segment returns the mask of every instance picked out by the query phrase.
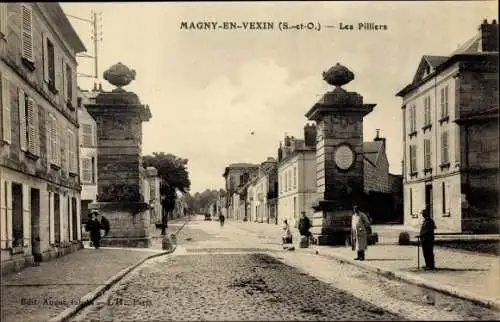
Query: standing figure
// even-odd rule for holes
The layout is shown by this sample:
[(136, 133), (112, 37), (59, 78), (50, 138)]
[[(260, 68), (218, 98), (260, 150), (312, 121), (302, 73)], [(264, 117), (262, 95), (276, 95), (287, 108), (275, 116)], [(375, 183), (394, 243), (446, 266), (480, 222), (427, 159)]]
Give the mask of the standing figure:
[(99, 221), (100, 225), (101, 234), (101, 238), (106, 236), (109, 234), (110, 228), (110, 224), (108, 220), (98, 212), (96, 210), (96, 219)]
[(99, 249), (100, 245), (101, 235), (101, 226), (100, 222), (97, 218), (97, 211), (92, 211), (90, 214), (90, 218), (87, 223), (85, 229), (88, 232), (90, 232), (90, 238), (95, 249)]
[(359, 211), (358, 206), (354, 205), (353, 208), (353, 214), (351, 220), (351, 240), (352, 250), (357, 251), (357, 256), (354, 260), (365, 260), (365, 250), (367, 249), (368, 239), (368, 232), (371, 228), (370, 222), (367, 216), (363, 212)]
[(420, 236), (425, 263), (424, 270), (434, 270), (435, 268), (434, 255), (433, 251), (434, 243), (434, 231), (436, 228), (435, 222), (433, 220), (430, 216), (429, 210), (427, 208), (421, 211), (424, 220), (422, 224), (420, 232)]
[(222, 227), (224, 226), (225, 216), (221, 213), (219, 214), (219, 218), (220, 226)]
[(298, 227), (301, 238), (302, 247), (308, 247), (310, 239), (312, 238), (312, 235), (309, 230), (311, 226), (311, 224), (310, 220), (306, 215), (306, 214), (303, 210), (301, 213), (301, 217), (299, 221)]
[(283, 236), (282, 238), (284, 247), (286, 247), (285, 245), (293, 243), (292, 234), (288, 223), (286, 219), (284, 220), (283, 229), (284, 231)]

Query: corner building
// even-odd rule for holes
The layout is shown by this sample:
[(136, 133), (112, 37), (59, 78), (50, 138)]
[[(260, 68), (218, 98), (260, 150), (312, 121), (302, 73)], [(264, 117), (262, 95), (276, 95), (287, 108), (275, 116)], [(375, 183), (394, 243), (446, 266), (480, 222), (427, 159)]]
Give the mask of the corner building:
[(0, 94), (1, 98), (0, 143), (0, 242), (2, 274), (19, 269), (32, 262), (32, 252), (41, 253), (43, 261), (81, 248), (79, 157), (78, 121), (76, 91), (76, 54), (85, 51), (85, 47), (70, 24), (58, 3), (0, 3), (0, 73), (1, 81)]

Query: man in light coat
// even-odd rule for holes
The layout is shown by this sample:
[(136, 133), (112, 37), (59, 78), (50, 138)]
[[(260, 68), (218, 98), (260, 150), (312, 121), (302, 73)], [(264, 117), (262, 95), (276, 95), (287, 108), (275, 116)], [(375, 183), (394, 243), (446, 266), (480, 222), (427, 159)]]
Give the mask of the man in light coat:
[(358, 207), (354, 205), (353, 210), (353, 214), (351, 220), (351, 240), (352, 250), (357, 251), (357, 256), (354, 260), (365, 260), (365, 250), (367, 249), (368, 239), (368, 232), (370, 229), (370, 222), (367, 216), (363, 212), (359, 211)]

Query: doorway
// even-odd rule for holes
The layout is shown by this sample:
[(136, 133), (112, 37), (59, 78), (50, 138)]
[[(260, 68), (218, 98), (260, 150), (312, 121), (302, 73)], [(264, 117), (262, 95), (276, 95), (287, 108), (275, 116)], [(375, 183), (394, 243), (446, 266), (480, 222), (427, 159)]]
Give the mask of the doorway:
[(40, 193), (39, 189), (31, 188), (30, 193), (31, 225), (31, 240), (32, 254), (41, 254), (40, 226)]
[(71, 208), (72, 214), (72, 226), (73, 236), (73, 240), (78, 240), (78, 220), (77, 203), (77, 199), (73, 197), (71, 200), (72, 204)]
[(12, 247), (20, 247), (24, 246), (24, 228), (23, 197), (23, 186), (20, 184), (12, 183)]
[(425, 205), (426, 209), (428, 209), (430, 217), (433, 218), (433, 195), (432, 184), (426, 184), (425, 187)]

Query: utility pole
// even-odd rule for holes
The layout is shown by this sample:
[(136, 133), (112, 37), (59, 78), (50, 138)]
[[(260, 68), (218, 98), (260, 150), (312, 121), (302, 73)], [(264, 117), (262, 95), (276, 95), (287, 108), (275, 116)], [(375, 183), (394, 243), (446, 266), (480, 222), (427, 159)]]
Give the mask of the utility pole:
[[(98, 42), (103, 40), (102, 35), (102, 12), (95, 12), (93, 9), (91, 12), (91, 19), (85, 19), (77, 16), (67, 15), (68, 17), (72, 18), (89, 23), (93, 27), (91, 38), (93, 42), (94, 46), (94, 54), (93, 56), (86, 54), (78, 54), (77, 57), (82, 58), (89, 58), (94, 60), (94, 75), (90, 75), (81, 73), (78, 73), (77, 76), (94, 78), (97, 83), (99, 77), (98, 60)], [(97, 23), (100, 22), (100, 24)]]

